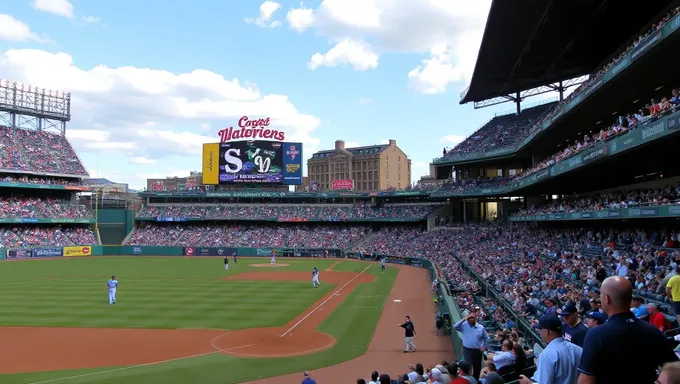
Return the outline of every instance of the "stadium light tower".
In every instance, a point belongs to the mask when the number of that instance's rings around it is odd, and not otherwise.
[[[71,120],[71,94],[60,91],[50,90],[7,80],[0,78],[0,124],[13,128],[21,128],[37,130],[57,130],[64,136],[66,128],[66,123]]]

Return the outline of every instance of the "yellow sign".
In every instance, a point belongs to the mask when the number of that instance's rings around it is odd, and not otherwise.
[[[220,144],[215,143],[203,144],[203,164],[202,169],[203,185],[215,185],[219,184],[219,156]]]
[[[68,247],[64,247],[63,249],[63,253],[64,257],[91,256],[91,247],[89,246],[70,246]]]

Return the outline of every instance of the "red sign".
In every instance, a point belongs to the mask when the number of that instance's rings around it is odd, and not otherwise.
[[[270,117],[251,120],[247,116],[243,116],[238,121],[238,128],[228,127],[217,132],[221,143],[227,142],[233,140],[246,140],[268,139],[278,141],[285,141],[285,133],[281,131],[275,130],[268,128],[270,124]]]
[[[333,180],[332,187],[333,190],[353,190],[354,186],[353,184],[353,180],[349,179],[342,179],[340,180]]]
[[[91,191],[92,189],[91,187],[79,186],[68,186],[68,185],[63,188],[66,190],[85,191]]]

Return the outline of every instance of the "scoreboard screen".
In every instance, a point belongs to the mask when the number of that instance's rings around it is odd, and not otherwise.
[[[246,183],[260,183],[298,185],[302,183],[302,143],[287,143],[271,141],[235,141],[231,142],[212,144],[204,144],[203,155],[203,183],[208,185]]]

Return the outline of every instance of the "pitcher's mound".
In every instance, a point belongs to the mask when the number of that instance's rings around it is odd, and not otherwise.
[[[264,263],[260,264],[250,264],[248,265],[252,267],[269,268],[273,268],[286,267],[290,266],[290,264],[284,263],[271,264],[267,263]]]

